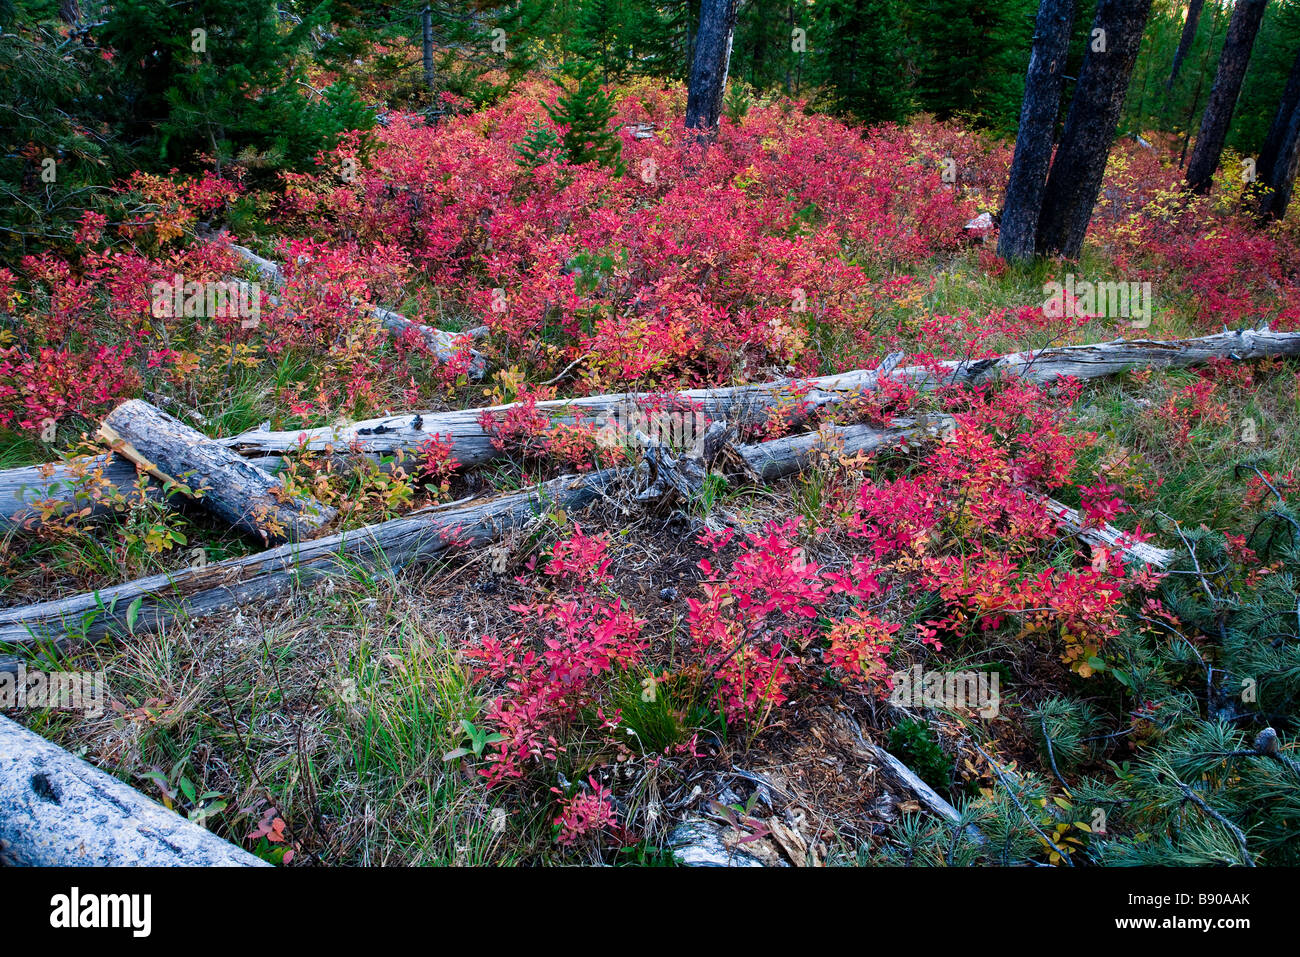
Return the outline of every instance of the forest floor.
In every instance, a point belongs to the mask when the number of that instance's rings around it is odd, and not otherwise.
[[[1264,359],[1037,385],[1012,380],[925,392],[895,384],[804,419],[783,408],[742,436],[753,442],[833,422],[881,425],[931,411],[955,416],[952,435],[868,456],[826,455],[796,476],[769,483],[715,477],[668,515],[644,508],[622,484],[579,513],[547,508],[491,545],[397,570],[363,566],[272,598],[57,655],[28,651],[27,667],[106,673],[111,704],[102,716],[27,710],[20,721],[254,853],[283,864],[671,864],[685,822],[718,835],[741,859],[780,864],[1237,862],[1236,837],[1169,788],[1169,772],[1240,826],[1258,863],[1292,863],[1296,797],[1273,801],[1289,770],[1282,760],[1231,758],[1271,726],[1294,755],[1300,656],[1290,527],[1300,456],[1300,372],[1292,360]],[[1010,148],[954,123],[858,130],[781,101],[753,100],[703,157],[683,147],[681,90],[637,82],[617,90],[626,176],[598,167],[522,163],[516,150],[554,88],[535,82],[489,106],[450,101],[439,125],[397,114],[369,140],[350,140],[316,172],[265,184],[235,175],[135,180],[121,190],[132,221],[89,214],[78,250],[49,250],[0,287],[13,328],[0,343],[0,468],[54,461],[95,447],[88,434],[118,401],[143,396],[211,437],[340,425],[388,413],[516,404],[485,423],[499,456],[469,471],[435,441],[385,465],[327,469],[310,453],[288,453],[282,479],[341,510],[333,530],[362,528],[429,505],[504,494],[558,475],[635,462],[637,447],[597,444],[594,427],[549,421],[535,401],[624,390],[652,394],[869,369],[899,351],[907,364],[1124,338],[1173,339],[1247,327],[1297,330],[1300,238],[1293,221],[1263,230],[1236,214],[1240,188],[1225,182],[1207,199],[1182,195],[1172,149],[1117,143],[1083,261],[1010,267],[965,223],[998,207]],[[129,494],[109,519],[59,517],[0,538],[0,608],[16,608],[185,568],[262,549],[190,503],[172,507]],[[231,238],[283,264],[289,280],[252,328],[217,317],[157,317],[146,291],[163,277],[257,279],[224,245]],[[1049,521],[1025,492],[1042,493],[1180,554],[1167,575],[1095,554]],[[959,703],[891,703],[890,675],[915,667],[999,677],[997,715]],[[450,364],[375,323],[361,299],[452,333],[485,325],[486,378],[472,378],[468,341]],[[1045,283],[1150,282],[1149,314],[1116,316],[1088,304],[1051,315]],[[881,766],[879,748],[900,758],[992,841],[976,840],[929,812]],[[943,182],[944,159],[956,159],[957,185]]]

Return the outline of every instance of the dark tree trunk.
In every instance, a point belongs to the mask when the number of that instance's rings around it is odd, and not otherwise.
[[[1226,138],[1229,125],[1247,68],[1251,52],[1263,15],[1267,0],[1237,0],[1232,13],[1210,96],[1203,114],[1199,132],[1188,164],[1187,181],[1189,188],[1198,193],[1208,193]]]
[[[1283,216],[1289,203],[1292,182],[1295,176],[1294,166],[1297,149],[1300,143],[1300,54],[1298,51],[1276,113],[1258,159],[1256,169],[1257,179],[1261,192],[1259,199],[1258,213],[1259,219],[1277,219]]]
[[[1175,52],[1171,68],[1171,72],[1166,84],[1166,91],[1171,90],[1176,79],[1195,39],[1204,0],[1190,0],[1179,44]]]
[[[1075,0],[1041,0],[1037,17],[1015,150],[1000,226],[998,253],[1006,260],[1025,259],[1034,256],[1039,215],[1052,155],[1052,139],[1060,104],[1063,68],[1069,51],[1070,34],[1075,14]]]
[[[1295,180],[1300,170],[1300,104],[1292,112],[1279,154],[1271,172],[1270,188],[1262,196],[1259,209],[1260,219],[1283,219],[1290,204]]]
[[[1047,184],[1038,225],[1037,251],[1041,254],[1061,254],[1072,260],[1079,256],[1106,165],[1152,0],[1099,0],[1092,31],[1103,30],[1105,50],[1096,49],[1091,39]]]
[[[432,91],[435,84],[435,77],[433,53],[433,35],[431,9],[427,4],[421,11],[422,39],[422,53],[425,88]]]
[[[693,62],[690,77],[685,124],[686,128],[708,133],[717,127],[721,113],[738,10],[738,0],[702,0]]]

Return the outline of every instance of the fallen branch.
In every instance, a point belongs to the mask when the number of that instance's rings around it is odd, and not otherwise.
[[[408,319],[399,313],[372,305],[372,312],[388,330],[399,336],[412,329],[429,347],[441,361],[448,362],[455,358],[460,348],[459,342],[466,337],[473,339],[482,338],[487,332],[486,326],[461,334],[444,331]],[[285,281],[283,271],[279,265],[257,254],[243,246],[232,244],[230,250],[255,267],[264,282],[276,287],[284,286]],[[477,351],[471,350],[470,378],[481,378],[485,371],[485,361]]]
[[[0,717],[0,866],[234,866],[261,867],[270,865],[142,795],[143,794],[7,718]]]
[[[201,617],[231,607],[286,592],[295,582],[308,583],[356,566],[400,568],[413,561],[432,558],[455,546],[483,544],[495,540],[508,529],[520,527],[546,508],[555,507],[570,511],[583,507],[629,472],[619,468],[578,477],[566,476],[521,492],[447,511],[404,518],[168,574],[159,574],[60,600],[0,610],[0,645],[32,650],[48,645],[63,653],[81,641],[107,637],[114,631],[154,632],[178,616]],[[0,655],[0,673],[16,671],[19,659]]]

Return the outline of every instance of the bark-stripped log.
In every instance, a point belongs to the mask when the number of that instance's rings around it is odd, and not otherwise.
[[[127,400],[106,417],[98,435],[118,454],[166,485],[170,482],[190,488],[204,507],[237,528],[272,543],[300,539],[317,532],[336,517],[337,510],[306,497],[291,497],[275,477],[157,408],[140,400]]]
[[[1168,368],[1191,366],[1221,357],[1240,360],[1300,355],[1300,334],[1245,330],[1182,340],[1116,340],[1107,343],[1047,348],[976,360],[951,360],[933,365],[892,369],[887,378],[929,390],[944,384],[987,382],[1002,376],[1016,376],[1042,383],[1069,376],[1085,379],[1107,376],[1135,367]],[[349,426],[273,432],[253,431],[219,441],[245,454],[283,453],[301,447],[319,451],[327,446],[346,447],[353,443],[365,451],[384,452],[415,447],[435,433],[452,442],[454,456],[467,468],[500,455],[478,423],[483,413],[501,414],[513,404],[480,409],[409,413],[354,423]],[[835,375],[722,388],[686,390],[672,395],[696,405],[706,419],[725,418],[734,423],[761,421],[771,407],[784,404],[810,409],[841,403],[854,394],[876,388],[879,380],[876,371],[858,370]],[[621,393],[538,402],[536,408],[563,422],[588,421],[600,426],[610,423],[630,406],[659,398],[645,393]]]
[[[473,339],[482,337],[487,331],[485,327],[462,334],[448,332],[415,322],[398,313],[379,307],[371,306],[372,312],[389,331],[399,336],[412,329],[428,346],[441,362],[449,362],[458,354],[461,340],[465,338]],[[229,248],[237,255],[254,266],[263,280],[274,287],[282,286],[285,281],[283,272],[279,265],[242,246],[232,244]],[[485,371],[485,361],[477,351],[470,350],[470,374],[472,378],[481,378]]]
[[[1107,343],[1032,350],[987,359],[954,361],[891,370],[887,376],[925,390],[953,382],[985,382],[1000,376],[1019,376],[1042,383],[1066,376],[1088,379],[1111,375],[1136,367],[1169,368],[1192,366],[1217,358],[1243,360],[1300,355],[1300,333],[1274,333],[1266,330],[1231,332],[1184,340],[1117,340]],[[398,414],[337,427],[274,431],[255,430],[216,441],[247,457],[274,455],[302,448],[318,452],[330,446],[341,450],[354,446],[366,453],[382,453],[414,449],[435,434],[451,442],[453,455],[464,468],[476,467],[501,455],[478,422],[483,413],[501,414],[514,406],[510,404],[486,408]],[[812,410],[841,403],[856,394],[876,388],[879,377],[875,370],[857,370],[836,375],[720,388],[687,390],[674,395],[697,406],[705,419],[726,419],[734,425],[760,423],[772,407],[782,405]],[[641,393],[620,393],[538,402],[537,408],[559,422],[586,421],[600,426],[622,421],[628,409],[640,402],[658,401],[664,397]],[[21,470],[0,471],[0,528],[16,486],[30,480]]]
[[[1140,562],[1158,569],[1166,567],[1174,558],[1175,552],[1133,540],[1131,536],[1108,524],[1101,526],[1086,526],[1078,511],[1052,499],[1043,499],[1060,527],[1091,546],[1120,551],[1126,562]]]
[[[551,502],[567,510],[582,507],[615,483],[631,479],[636,469],[609,469],[579,478],[567,476],[517,494],[448,511],[415,515],[312,541],[168,575],[158,575],[66,599],[0,610],[0,645],[30,647],[49,641],[62,650],[70,645],[68,632],[96,639],[125,622],[132,603],[140,598],[135,627],[143,631],[159,628],[181,610],[190,617],[200,617],[240,603],[284,592],[294,580],[310,581],[338,571],[345,557],[349,562],[398,568],[412,561],[435,556],[449,547],[443,532],[456,528],[458,540],[472,545],[494,540],[503,529],[520,525],[535,513],[539,504]],[[943,425],[914,423],[880,431],[869,426],[852,426],[731,449],[753,475],[767,480],[791,474],[813,463],[823,450],[851,454],[916,441],[941,430]],[[1134,541],[1128,535],[1110,525],[1085,529],[1076,511],[1045,496],[1035,496],[1052,512],[1063,529],[1087,542],[1120,550],[1127,561],[1141,561],[1161,568],[1168,563],[1173,553]],[[682,470],[674,478],[701,483],[699,470]],[[0,672],[17,669],[18,659],[0,656]],[[658,476],[659,484],[682,491],[679,484]]]
[[[140,792],[6,718],[0,716],[0,866],[226,866],[259,867],[269,865],[144,796]]]
[[[10,530],[32,530],[45,522],[45,516],[60,519],[85,509],[85,518],[113,512],[113,501],[130,494],[138,475],[137,468],[128,460],[109,454],[76,458],[68,462],[0,470],[0,533]],[[150,482],[145,493],[152,499],[162,494],[158,482]]]
[[[830,454],[851,456],[901,444],[913,439],[920,440],[936,428],[913,424],[910,420],[895,420],[899,423],[893,428],[881,429],[866,425],[826,426],[817,431],[739,447],[734,449],[755,476],[765,481],[770,481],[796,473],[816,463],[820,457]]]
[[[0,609],[0,646],[33,647],[49,642],[61,652],[74,646],[73,636],[97,639],[124,628],[136,600],[133,628],[136,632],[155,631],[177,616],[199,617],[248,602],[286,592],[295,581],[307,583],[361,565],[397,569],[417,559],[429,559],[459,544],[476,545],[495,540],[505,531],[522,525],[547,508],[571,510],[583,507],[629,472],[618,468],[580,477],[566,476],[522,492],[452,510],[405,518],[169,574],[160,574],[73,597],[29,606]],[[17,658],[0,656],[0,672],[17,670]]]
[[[136,493],[134,488],[141,471],[132,461],[109,452],[102,455],[78,457],[64,462],[0,470],[0,534],[10,530],[32,531],[45,523],[47,513],[51,520],[64,518],[75,512],[85,511],[85,518],[111,514]],[[284,458],[279,456],[257,456],[241,459],[273,475],[283,466]],[[174,487],[165,491],[157,480],[145,473],[147,481],[143,491],[146,497],[154,501],[164,496],[171,499],[180,494]],[[341,455],[334,458],[345,463],[350,457]]]

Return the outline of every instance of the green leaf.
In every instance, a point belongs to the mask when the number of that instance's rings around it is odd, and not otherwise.
[[[128,632],[134,635],[135,624],[137,620],[142,606],[143,596],[140,596],[133,600],[127,610],[126,621]]]

